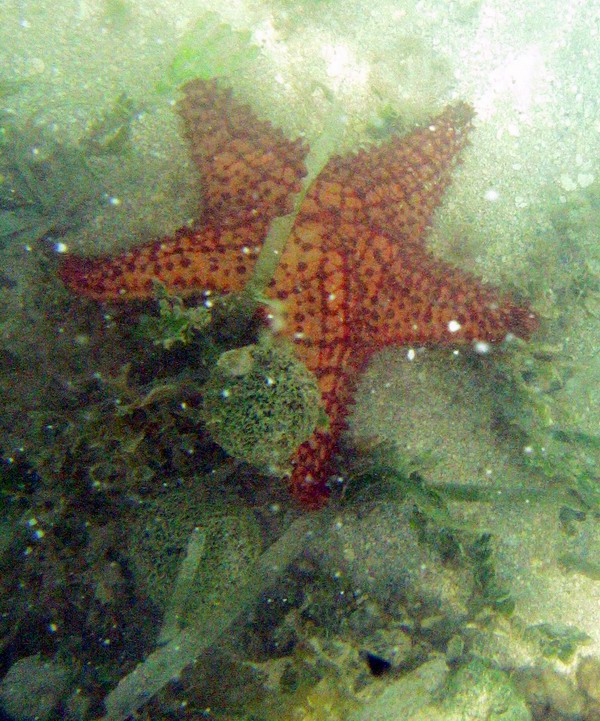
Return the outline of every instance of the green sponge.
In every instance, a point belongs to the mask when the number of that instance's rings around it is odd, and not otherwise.
[[[285,475],[286,464],[300,445],[310,437],[323,416],[319,389],[315,378],[297,358],[289,344],[266,338],[260,340],[258,344],[227,351],[219,359],[204,387],[202,413],[203,420],[214,441],[233,457],[246,462],[272,475]]]

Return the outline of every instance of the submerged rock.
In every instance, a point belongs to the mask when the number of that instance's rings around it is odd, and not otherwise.
[[[525,703],[516,690],[507,674],[477,658],[450,674],[444,659],[438,658],[427,662],[387,687],[379,697],[364,707],[361,712],[351,717],[352,721],[449,721],[531,721],[531,715]]]
[[[443,687],[448,675],[448,668],[443,658],[438,658],[424,664],[415,670],[388,686],[378,698],[368,704],[360,711],[350,717],[350,721],[397,721],[401,719],[405,721],[432,719],[438,719],[437,715],[421,715],[425,709],[429,713],[433,697]]]
[[[43,660],[39,654],[20,659],[14,663],[0,683],[0,706],[10,718],[16,721],[45,721],[68,692],[71,678],[71,671],[59,662]]]
[[[439,717],[451,721],[479,721],[483,719],[490,721],[531,721],[531,714],[525,702],[516,689],[508,675],[501,670],[489,665],[479,658],[475,658],[452,675],[447,686],[447,695],[439,706],[441,712]],[[431,714],[430,718],[435,718],[435,714]]]

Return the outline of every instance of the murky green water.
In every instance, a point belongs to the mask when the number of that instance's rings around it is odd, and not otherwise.
[[[332,0],[214,3],[113,0],[5,1],[0,8],[0,489],[0,717],[12,719],[216,719],[220,721],[483,719],[597,719],[600,712],[600,382],[599,5],[591,0],[338,3]],[[473,107],[472,125],[445,107]]]

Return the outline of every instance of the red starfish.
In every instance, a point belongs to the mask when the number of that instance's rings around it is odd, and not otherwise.
[[[319,431],[296,452],[290,484],[292,492],[307,508],[320,506],[328,496],[327,482],[332,470],[332,457],[345,422],[353,388],[353,378],[372,353],[389,344],[452,344],[501,341],[509,332],[527,339],[538,324],[532,312],[431,255],[424,246],[424,235],[467,138],[472,111],[466,104],[448,107],[431,125],[349,156],[331,158],[311,186],[303,202],[267,295],[283,302],[287,319],[283,334],[293,342],[299,356],[317,376],[330,424],[328,431]],[[242,290],[273,219],[292,210],[291,195],[300,190],[307,147],[299,141],[291,142],[214,82],[197,80],[188,85],[181,107],[193,155],[204,180],[204,206],[201,221],[192,231],[182,230],[174,238],[144,245],[118,257],[86,260],[75,256],[66,257],[60,271],[63,281],[76,292],[103,301],[151,297],[156,278],[177,293],[210,290],[221,292]]]

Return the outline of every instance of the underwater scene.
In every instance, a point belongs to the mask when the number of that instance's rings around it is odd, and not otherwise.
[[[0,15],[0,721],[600,721],[600,4],[595,0],[18,0],[2,0]]]

